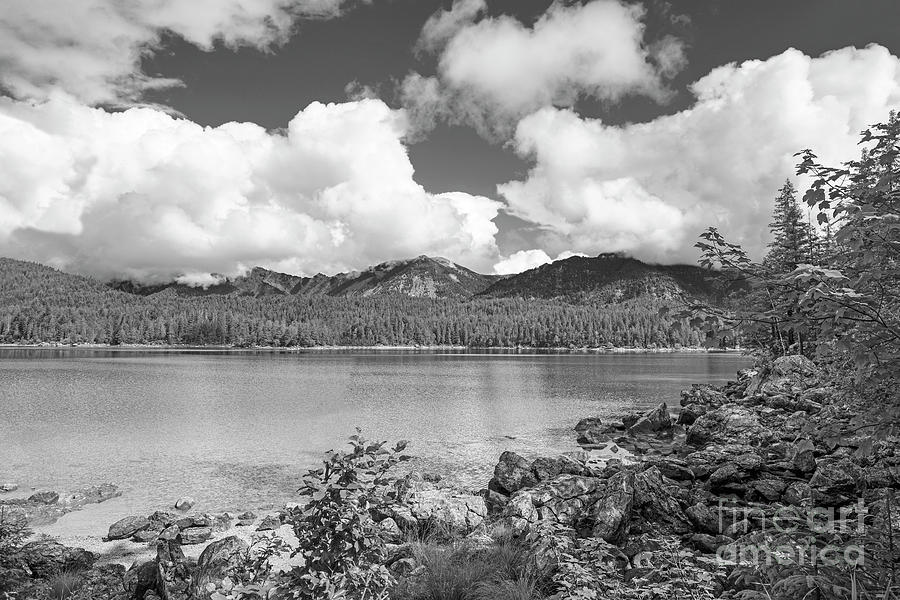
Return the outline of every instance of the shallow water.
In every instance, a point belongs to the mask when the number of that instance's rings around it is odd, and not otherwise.
[[[484,487],[499,454],[506,449],[530,455],[576,449],[572,427],[584,415],[612,416],[666,401],[674,411],[678,405],[680,390],[697,382],[725,382],[748,363],[742,356],[718,354],[550,354],[391,351],[315,352],[120,351],[74,349],[0,349],[0,481],[17,481],[26,493],[33,489],[67,490],[108,481],[121,486],[123,497],[90,509],[86,515],[63,517],[73,525],[81,521],[107,524],[117,517],[169,507],[178,496],[193,495],[202,510],[262,508],[292,499],[301,474],[327,449],[341,445],[358,425],[369,438],[410,440],[409,452],[422,457],[418,467],[443,473],[462,486]]]

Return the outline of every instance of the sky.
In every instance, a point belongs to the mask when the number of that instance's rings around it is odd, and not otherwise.
[[[484,273],[513,273],[567,256],[617,251],[657,263],[695,263],[697,234],[713,225],[758,257],[766,246],[773,199],[786,178],[805,188],[794,174],[795,152],[811,147],[825,162],[838,163],[857,157],[859,132],[900,105],[900,5],[894,0],[755,0],[642,0],[130,0],[5,0],[0,16],[0,254],[101,278],[205,285],[257,265],[302,275],[358,270],[383,261],[426,254],[445,257]]]

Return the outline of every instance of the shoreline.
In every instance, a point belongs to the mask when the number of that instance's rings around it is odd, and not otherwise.
[[[724,354],[745,355],[745,349],[739,348],[669,347],[656,348],[634,347],[542,347],[433,345],[386,345],[364,346],[355,345],[317,346],[256,346],[246,347],[211,345],[198,346],[190,345],[145,344],[122,344],[118,345],[85,343],[73,344],[57,342],[27,344],[9,343],[0,344],[0,349],[69,350],[146,351],[193,351],[246,353],[251,352],[284,352],[288,353],[358,351],[384,352],[397,351],[423,351],[427,352],[444,351],[506,354],[511,353],[534,354],[559,353],[583,354],[587,353],[602,354],[671,354],[675,353],[696,354]]]

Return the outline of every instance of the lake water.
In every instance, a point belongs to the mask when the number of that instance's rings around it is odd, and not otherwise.
[[[680,390],[695,382],[725,382],[748,363],[744,357],[721,354],[546,354],[450,352],[304,352],[122,351],[72,349],[0,349],[0,481],[17,481],[27,494],[32,489],[68,490],[109,481],[120,486],[125,494],[101,509],[110,518],[169,507],[180,495],[194,496],[201,510],[263,508],[293,499],[301,475],[325,450],[342,445],[358,425],[369,438],[411,441],[409,452],[421,456],[418,468],[443,473],[455,482],[476,489],[485,485],[500,453],[507,449],[530,455],[576,449],[572,427],[584,415],[613,416],[666,401],[674,411],[678,406]]]

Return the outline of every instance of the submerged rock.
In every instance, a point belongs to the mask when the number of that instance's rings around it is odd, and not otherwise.
[[[195,506],[196,502],[193,498],[189,497],[182,497],[175,502],[174,506],[177,510],[182,511],[188,511]]]

